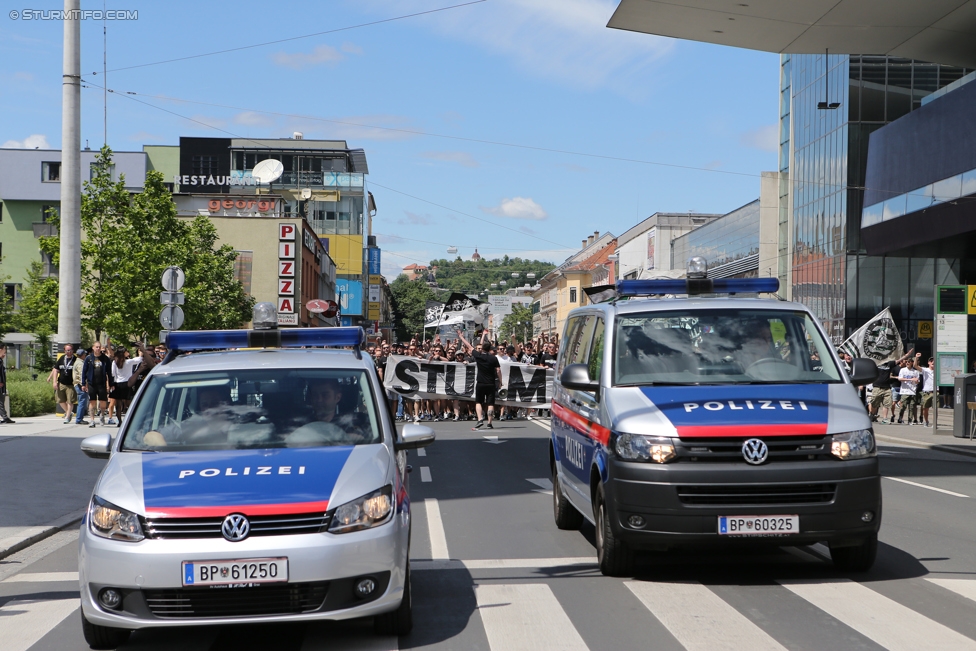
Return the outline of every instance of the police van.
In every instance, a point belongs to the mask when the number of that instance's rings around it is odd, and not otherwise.
[[[855,389],[878,376],[874,361],[857,358],[848,374],[814,315],[802,304],[758,297],[779,291],[776,278],[707,279],[704,260],[692,259],[687,280],[620,280],[613,300],[572,310],[565,325],[553,393],[550,455],[555,523],[561,529],[577,529],[585,519],[594,524],[599,566],[605,575],[631,575],[636,553],[685,547],[794,546],[827,543],[835,566],[850,571],[866,571],[875,561],[882,506],[879,467],[870,419]]]
[[[151,627],[238,624],[372,617],[379,634],[406,634],[412,626],[409,553],[411,519],[405,450],[428,445],[435,437],[429,428],[408,423],[397,433],[373,363],[361,350],[366,338],[359,327],[250,330],[170,333],[167,358],[148,375],[115,439],[105,432],[81,442],[86,455],[109,459],[95,486],[80,533],[79,570],[82,623],[86,639],[93,648],[116,648],[133,630]],[[276,314],[263,322],[276,324]]]

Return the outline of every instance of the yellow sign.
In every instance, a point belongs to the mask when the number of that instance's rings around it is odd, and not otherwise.
[[[918,338],[923,339],[931,339],[933,335],[933,321],[920,321],[918,325]]]
[[[967,285],[967,314],[976,314],[976,285]]]
[[[372,274],[374,275],[369,275],[368,280],[369,285],[382,285],[382,275],[378,275]]]
[[[381,303],[371,302],[368,305],[367,315],[367,319],[372,321],[376,321],[380,320],[381,316]]]
[[[316,233],[321,238],[327,239],[329,243],[329,255],[336,264],[336,273],[340,275],[361,275],[363,271],[363,237],[359,235],[326,234]]]

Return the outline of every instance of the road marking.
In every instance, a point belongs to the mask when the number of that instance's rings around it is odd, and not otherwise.
[[[68,616],[77,610],[80,603],[80,599],[64,599],[62,600],[28,601],[10,601],[0,609],[0,620],[4,621],[3,632],[3,651],[25,651],[31,647]]]
[[[591,569],[596,569],[598,565],[596,557],[557,557],[551,558],[495,559],[445,560],[411,559],[411,567],[415,570],[432,570],[455,569],[480,570],[503,569],[546,569],[566,567],[572,567],[576,570],[585,568],[573,566],[584,566]]]
[[[971,600],[976,601],[976,580],[968,579],[950,579],[928,578],[926,580],[958,594]]]
[[[553,487],[552,481],[548,478],[528,478],[527,481],[539,487],[542,490],[534,490],[533,492],[549,495],[551,496]]]
[[[429,498],[424,500],[425,509],[427,518],[432,559],[449,559],[448,549],[442,520],[437,499],[433,498]]]
[[[538,420],[532,419],[531,418],[531,422],[532,422],[547,430],[547,431],[551,431],[551,426]]]
[[[681,583],[628,581],[624,584],[688,651],[737,651],[741,649],[779,651],[786,651],[782,645],[706,587],[698,583]]]
[[[427,456],[427,452],[425,448],[421,448],[417,449],[417,455],[421,457],[425,457]]]
[[[507,441],[503,440],[499,440],[498,435],[485,435],[483,437],[487,443],[496,444],[496,445]]]
[[[432,481],[431,473],[429,467],[424,466],[420,468],[421,478],[421,482],[428,483]]]
[[[956,651],[976,650],[976,642],[939,623],[932,620],[856,582],[849,580],[825,581],[821,579],[780,581],[781,585],[843,623],[876,642],[890,651],[912,651],[952,649]]]
[[[895,477],[885,476],[885,478],[894,481],[942,493],[957,497],[968,498],[969,496],[967,495],[935,487]]]
[[[367,632],[359,630],[343,630],[330,623],[321,623],[317,622],[310,624],[304,637],[301,651],[324,651],[338,649],[346,651],[398,651],[398,638],[394,636],[375,636]]]
[[[12,582],[65,582],[69,581],[73,582],[77,582],[79,578],[78,572],[46,572],[42,573],[21,573],[10,577],[4,580],[5,583]]]
[[[476,600],[489,644],[493,651],[534,651],[545,650],[574,651],[588,651],[588,648],[547,584],[503,584],[499,585],[479,585],[475,587]]]

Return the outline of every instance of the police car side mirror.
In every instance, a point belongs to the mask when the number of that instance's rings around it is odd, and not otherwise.
[[[112,436],[108,433],[101,433],[85,438],[81,443],[81,449],[88,457],[99,459],[109,459],[112,445]]]
[[[598,392],[600,387],[599,382],[590,379],[588,366],[584,364],[578,363],[566,366],[560,376],[560,382],[566,389],[595,392]]]
[[[402,428],[398,440],[395,441],[394,447],[396,451],[414,449],[425,447],[435,441],[435,435],[433,430],[429,427],[416,424],[405,424]]]
[[[873,382],[878,376],[878,369],[876,364],[873,360],[865,358],[858,358],[853,360],[853,367],[850,375],[852,384],[856,386],[862,386]]]

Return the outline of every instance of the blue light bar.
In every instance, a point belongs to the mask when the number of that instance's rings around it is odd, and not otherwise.
[[[720,279],[636,280],[621,280],[616,284],[617,293],[621,296],[640,296],[674,294],[698,295],[703,294],[776,293],[779,289],[779,282],[777,278],[724,278]]]
[[[173,331],[168,334],[166,344],[171,351],[183,352],[235,348],[277,347],[286,348],[317,347],[339,347],[362,346],[366,339],[364,330],[360,327],[334,327],[332,328],[298,328],[279,330],[226,330],[204,331]]]

